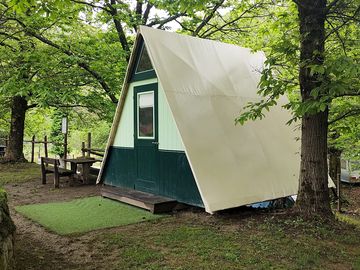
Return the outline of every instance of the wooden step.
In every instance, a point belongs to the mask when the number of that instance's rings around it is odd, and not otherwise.
[[[135,190],[126,188],[103,185],[101,189],[101,196],[112,199],[132,205],[148,210],[155,214],[158,213],[163,213],[172,211],[177,205],[177,201],[173,199],[156,195]]]

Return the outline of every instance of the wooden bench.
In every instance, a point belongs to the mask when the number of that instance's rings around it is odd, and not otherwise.
[[[76,168],[71,170],[66,169],[62,168],[59,167],[60,163],[58,159],[49,158],[43,157],[41,157],[41,164],[42,180],[42,184],[46,184],[46,174],[53,173],[54,175],[54,186],[55,188],[59,188],[59,178],[65,176],[69,177],[71,185],[73,182],[73,178],[76,173]]]

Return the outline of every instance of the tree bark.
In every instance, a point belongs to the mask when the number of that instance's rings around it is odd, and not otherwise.
[[[130,58],[130,49],[126,36],[125,32],[122,26],[121,22],[118,17],[118,11],[116,7],[113,7],[117,4],[115,0],[111,0],[109,5],[110,11],[111,16],[112,16],[119,39],[121,45],[123,49],[126,53],[127,54],[126,57],[127,62],[129,62]]]
[[[303,116],[302,121],[301,156],[299,183],[299,190],[296,208],[302,216],[310,218],[316,216],[331,217],[332,215],[330,204],[328,185],[327,146],[328,118],[328,111],[327,107],[324,111],[315,113],[307,113]],[[312,90],[321,85],[321,80],[317,74],[311,74],[309,65],[322,65],[324,61],[325,26],[326,10],[326,0],[301,0],[296,1],[299,13],[300,35],[300,64],[299,77],[302,101],[304,103],[317,99],[310,95]]]
[[[8,147],[6,149],[4,160],[10,162],[24,162],[26,161],[24,157],[23,150],[24,125],[25,120],[25,116],[27,109],[27,100],[23,97],[19,96],[15,96],[12,100],[11,109],[11,125],[10,130]]]

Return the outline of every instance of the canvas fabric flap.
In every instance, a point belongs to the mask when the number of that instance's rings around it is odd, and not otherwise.
[[[263,52],[253,53],[248,49],[228,44],[186,36],[145,27],[141,27],[140,32],[144,40],[159,81],[163,88],[181,137],[201,195],[207,212],[212,212],[224,209],[296,194],[298,187],[299,159],[299,129],[285,124],[291,117],[290,113],[280,106],[288,101],[283,97],[277,106],[273,107],[263,120],[250,121],[242,125],[235,125],[235,119],[240,113],[241,108],[249,101],[260,101],[257,91],[260,74],[265,58]]]

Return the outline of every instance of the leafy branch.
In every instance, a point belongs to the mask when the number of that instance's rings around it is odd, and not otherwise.
[[[360,115],[360,108],[358,109],[353,109],[344,113],[339,116],[328,122],[329,125],[331,125],[339,121],[349,117],[356,116]]]
[[[10,20],[16,21],[22,28],[25,33],[52,47],[59,50],[60,51],[69,56],[76,56],[71,50],[64,48],[43,36],[39,34],[34,30],[26,26],[22,21],[17,18],[7,18]],[[85,62],[81,60],[77,60],[77,62],[78,66],[86,71],[100,84],[102,88],[113,103],[117,103],[117,99],[104,79],[99,73],[94,70]]]

